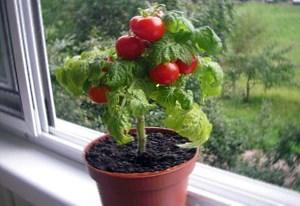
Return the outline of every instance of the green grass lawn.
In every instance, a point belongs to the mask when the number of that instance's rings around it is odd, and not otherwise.
[[[222,99],[225,115],[230,118],[242,118],[249,123],[254,123],[257,119],[260,113],[261,108],[263,101],[268,101],[271,106],[271,113],[274,119],[274,121],[270,127],[283,127],[291,123],[300,125],[300,86],[283,86],[274,88],[265,92],[262,86],[258,84],[252,89],[251,94],[250,102],[246,103],[242,101],[242,95],[244,91],[244,82],[242,79],[238,85],[238,95],[230,99]],[[280,47],[294,46],[292,50],[288,55],[296,66],[296,73],[294,81],[298,82],[299,85],[300,79],[300,6],[294,6],[290,4],[268,4],[251,2],[239,5],[237,8],[237,13],[246,11],[253,12],[260,16],[263,21],[267,22],[268,27],[265,42],[277,42]]]
[[[237,12],[252,12],[258,15],[262,20],[268,24],[266,36],[266,42],[276,42],[283,47],[292,46],[292,50],[289,55],[296,65],[300,66],[300,6],[296,6],[291,4],[270,4],[251,2],[243,4],[236,9]]]

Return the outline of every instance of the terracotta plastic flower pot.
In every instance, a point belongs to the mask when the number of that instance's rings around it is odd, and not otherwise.
[[[172,167],[166,170],[155,172],[133,173],[113,173],[97,169],[87,163],[89,172],[91,176],[97,183],[103,206],[186,206],[186,194],[188,178],[189,175],[192,171],[198,158],[198,149],[194,157],[185,163]],[[158,132],[165,133],[171,130],[166,129],[157,128],[146,128],[146,132]],[[99,138],[89,144],[85,149],[85,156],[93,145],[99,142]],[[109,138],[108,134],[100,137],[100,139]]]

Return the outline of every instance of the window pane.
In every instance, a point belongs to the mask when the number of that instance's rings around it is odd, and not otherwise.
[[[17,92],[17,88],[15,80],[15,74],[13,69],[12,68],[12,58],[10,44],[9,46],[10,40],[8,34],[8,23],[5,18],[5,12],[4,8],[1,8],[5,5],[1,6],[0,25],[0,38],[1,42],[0,47],[0,80],[1,86]]]
[[[166,3],[168,8],[182,10],[192,19],[195,26],[210,25],[222,39],[224,46],[223,52],[215,58],[222,63],[225,74],[225,79],[223,92],[221,98],[207,99],[204,107],[207,112],[214,129],[210,140],[203,146],[202,161],[211,165],[300,191],[299,170],[300,166],[300,106],[300,87],[299,83],[300,47],[300,8],[289,3],[275,4],[269,4],[260,2],[244,3],[238,3],[229,0],[223,1],[215,0],[175,1],[161,0],[156,2]],[[146,1],[118,0],[114,1],[106,0],[101,1],[93,0],[41,0],[45,27],[50,71],[53,75],[54,70],[62,64],[64,57],[73,56],[91,48],[114,44],[116,38],[127,31],[128,20],[137,13],[137,8],[146,6]],[[103,108],[95,105],[85,98],[79,100],[72,97],[60,87],[52,74],[52,82],[57,113],[57,117],[99,130],[103,130],[101,115]],[[158,108],[147,117],[148,125],[161,126],[160,121],[164,113]],[[197,82],[190,82],[189,87],[197,93],[198,89]],[[199,101],[199,95],[194,98]]]
[[[6,8],[5,2],[1,2],[0,5],[0,110],[14,115],[19,117],[23,117],[22,112],[21,101],[18,89],[16,78],[15,68],[11,43],[9,27],[9,22],[7,21]]]

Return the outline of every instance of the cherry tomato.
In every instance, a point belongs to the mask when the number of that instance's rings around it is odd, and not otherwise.
[[[194,56],[192,60],[191,64],[188,65],[181,61],[182,60],[177,60],[176,63],[179,68],[180,72],[180,73],[185,74],[189,74],[193,72],[196,68],[198,64],[198,59]]]
[[[129,22],[129,26],[130,28],[135,27],[137,22],[144,17],[141,16],[135,16],[131,18]]]
[[[156,83],[164,85],[169,85],[176,81],[179,78],[180,74],[178,66],[174,63],[168,62],[170,63],[164,63],[157,66],[150,70],[150,78]]]
[[[124,59],[131,60],[138,58],[144,52],[145,46],[143,42],[139,39],[133,36],[124,35],[124,36],[119,37],[116,43],[116,49],[118,56]]]
[[[165,31],[165,27],[163,22],[159,17],[153,16],[142,17],[140,16],[134,16],[130,21],[130,28],[131,30],[134,34],[142,39],[147,40],[151,42],[157,41],[158,40],[164,35]]]
[[[109,87],[105,86],[94,86],[89,89],[88,94],[89,98],[96,103],[100,103],[100,104],[108,102],[107,101],[107,93],[110,91]]]

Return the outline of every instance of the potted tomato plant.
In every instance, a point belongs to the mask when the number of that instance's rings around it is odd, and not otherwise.
[[[140,11],[140,15],[132,17],[129,23],[129,33],[119,37],[112,48],[91,50],[65,60],[64,65],[56,70],[55,74],[59,83],[73,95],[89,97],[95,104],[104,104],[105,112],[101,115],[109,134],[96,139],[86,147],[84,155],[91,176],[97,183],[101,197],[104,206],[181,206],[185,205],[188,176],[191,172],[197,159],[199,146],[203,144],[209,137],[212,127],[201,106],[195,102],[193,92],[186,87],[188,81],[193,78],[199,84],[202,100],[209,96],[219,95],[223,76],[222,69],[210,56],[221,49],[221,42],[219,38],[211,28],[207,27],[194,28],[193,24],[180,11],[167,11],[163,5],[156,5]],[[145,127],[145,115],[158,106],[165,111],[165,118],[163,122],[166,128],[153,128]]]

